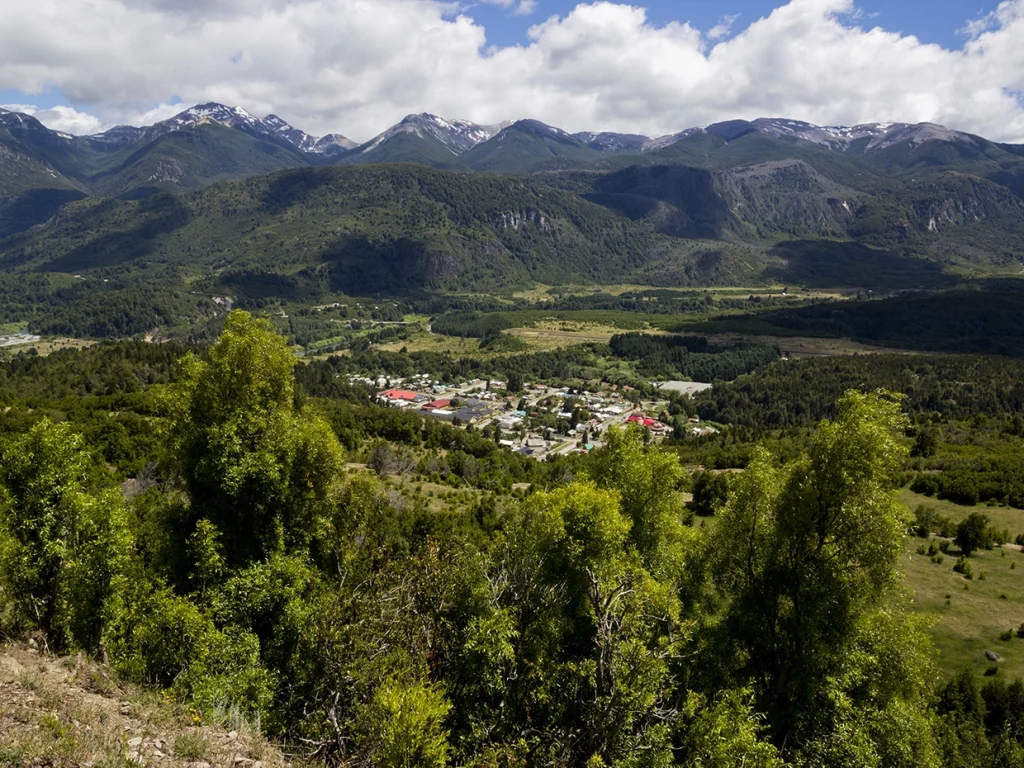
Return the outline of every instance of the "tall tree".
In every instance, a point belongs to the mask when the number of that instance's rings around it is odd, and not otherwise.
[[[192,520],[208,519],[223,536],[226,561],[235,565],[260,557],[281,546],[291,546],[308,541],[318,509],[323,510],[341,465],[341,449],[327,423],[306,408],[297,408],[293,377],[294,355],[267,321],[237,310],[228,316],[222,336],[210,349],[208,361],[190,353],[182,360],[183,376],[175,391],[176,418],[174,430],[182,472],[189,493]]]
[[[907,618],[898,599],[898,560],[909,515],[894,497],[906,453],[896,436],[907,425],[898,400],[885,394],[848,393],[839,401],[836,419],[821,424],[806,456],[786,467],[776,467],[768,453],[760,452],[740,479],[714,535],[718,584],[729,601],[725,619],[741,675],[755,680],[760,708],[766,713],[777,745],[806,752],[826,764],[843,764],[845,749],[871,751],[880,761],[903,738],[908,754],[887,765],[927,764],[932,759],[930,732],[923,714],[927,665],[920,650],[909,654],[902,646],[928,649],[920,625]],[[852,721],[853,704],[865,707]],[[840,735],[858,732],[858,743]]]

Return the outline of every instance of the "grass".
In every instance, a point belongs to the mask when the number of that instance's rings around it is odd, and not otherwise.
[[[193,711],[157,692],[125,685],[110,678],[108,670],[79,656],[58,659],[23,646],[0,646],[0,768],[19,766],[68,766],[87,765],[126,768],[155,764],[172,768],[193,764],[200,758],[212,765],[252,765],[260,759],[267,768],[284,768],[284,757],[251,727],[232,723],[196,725]]]
[[[375,345],[375,348],[388,351],[399,351],[404,347],[408,352],[429,351],[442,353],[449,352],[460,356],[482,354],[479,348],[479,339],[464,337],[452,337],[421,331],[423,332],[411,332],[409,339],[392,341],[382,344]]]
[[[940,564],[933,563],[929,557],[917,554],[917,548],[924,540],[912,537],[907,539],[902,565],[906,575],[906,586],[913,596],[915,610],[925,613],[935,621],[930,633],[938,654],[937,663],[944,677],[965,668],[981,675],[993,664],[983,656],[987,649],[1003,656],[1003,661],[997,664],[998,674],[1006,678],[1024,677],[1024,640],[1016,637],[1015,632],[1024,621],[1024,555],[1017,549],[995,549],[976,552],[969,560],[975,578],[968,580],[951,570],[957,558],[953,547]],[[1011,640],[1001,640],[1000,635],[1013,629]]]
[[[893,348],[886,348],[868,345],[845,338],[770,335],[735,333],[715,333],[707,335],[710,342],[720,344],[729,344],[741,342],[775,343],[785,355],[790,358],[809,357],[823,357],[873,353],[890,354],[904,353],[915,354],[919,353]]]
[[[1001,530],[1008,529],[1012,538],[1020,533],[1024,533],[1024,510],[1020,510],[1009,507],[991,507],[983,505],[969,506],[960,505],[944,500],[915,493],[907,489],[902,489],[899,493],[899,499],[913,511],[920,504],[933,508],[940,514],[958,522],[962,521],[972,512],[980,512],[988,517],[992,525]]]
[[[9,357],[28,350],[34,348],[39,356],[46,356],[58,350],[70,348],[81,349],[97,343],[91,340],[68,338],[44,338],[37,341],[0,348],[0,357]]]
[[[203,734],[197,730],[195,731],[187,731],[177,736],[173,744],[173,752],[175,756],[180,758],[196,760],[205,756],[210,748],[209,739]]]
[[[917,547],[930,543],[920,538],[908,537],[902,563],[906,576],[906,584],[913,596],[915,609],[932,617],[935,622],[930,633],[937,650],[939,668],[945,676],[966,668],[980,675],[994,665],[983,656],[986,649],[1000,654],[1004,660],[995,665],[999,675],[1007,678],[1024,677],[1024,639],[1016,638],[1016,631],[1024,621],[1024,554],[1015,546],[976,551],[969,559],[973,578],[969,580],[952,570],[959,554],[953,544],[941,564],[932,563],[929,557],[917,553]],[[958,523],[974,511],[987,515],[994,526],[1009,529],[1012,536],[1024,529],[1024,511],[1006,507],[965,506],[901,489],[899,499],[913,510],[922,503]],[[1001,639],[1010,630],[1011,639]]]
[[[514,298],[536,302],[551,299],[557,294],[568,296],[583,296],[604,293],[617,296],[627,292],[640,292],[653,289],[660,291],[670,290],[682,294],[689,294],[706,291],[717,297],[745,297],[749,295],[770,296],[779,296],[788,286],[790,295],[799,298],[824,298],[837,299],[848,298],[851,293],[850,289],[803,289],[794,284],[788,285],[779,284],[750,286],[731,286],[683,287],[673,288],[660,285],[654,286],[632,283],[598,284],[589,285],[573,284],[554,286],[538,283],[533,288],[512,293]]]

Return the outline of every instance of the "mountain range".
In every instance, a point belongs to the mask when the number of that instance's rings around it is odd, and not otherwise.
[[[788,119],[733,120],[659,137],[603,132],[570,133],[531,119],[483,125],[424,114],[410,115],[362,145],[339,134],[314,137],[272,114],[260,119],[240,108],[211,103],[194,106],[169,119],[145,127],[119,126],[92,136],[74,136],[49,129],[30,115],[0,109],[0,197],[9,207],[20,192],[48,190],[55,202],[75,194],[132,197],[159,191],[191,191],[228,178],[241,178],[281,169],[311,165],[416,162],[443,169],[514,174],[582,168],[606,170],[633,164],[683,163],[716,169],[799,154],[801,146],[823,150],[845,159],[856,159],[874,171],[889,172],[967,168],[1021,191],[1020,170],[1024,147],[1002,144],[933,124],[876,123],[846,127],[823,127]],[[750,137],[775,140],[772,147],[764,143],[747,157],[735,147],[753,148]]]
[[[787,119],[733,120],[653,138],[635,134],[567,132],[531,119],[487,126],[425,114],[412,115],[359,146],[338,134],[315,138],[273,115],[260,119],[239,108],[205,103],[148,127],[121,126],[89,137],[51,131],[30,115],[0,110],[0,297],[19,318],[32,309],[23,287],[72,303],[145,284],[180,293],[180,287],[255,299],[294,298],[314,300],[338,291],[367,295],[451,289],[501,289],[537,282],[623,281],[663,285],[747,284],[768,281],[884,289],[942,286],[971,275],[1019,273],[1024,255],[1024,148],[929,124],[876,123],[849,127],[824,127]],[[29,276],[60,276],[38,286]],[[90,283],[66,288],[67,275]],[[109,298],[110,312],[125,301]]]

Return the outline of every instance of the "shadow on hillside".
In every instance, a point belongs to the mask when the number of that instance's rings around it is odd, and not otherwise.
[[[784,263],[768,266],[763,273],[765,278],[775,282],[797,284],[814,288],[857,287],[881,291],[949,287],[959,282],[958,278],[944,272],[941,265],[923,258],[897,254],[889,251],[877,250],[858,243],[810,240],[800,240],[781,244],[770,249],[768,254]]]
[[[763,313],[757,320],[803,335],[853,338],[862,342],[902,348],[946,352],[1024,356],[1024,309],[1019,292],[956,289],[951,291],[913,293],[879,300],[858,302],[834,302]]]
[[[137,223],[130,229],[104,233],[89,242],[74,248],[64,255],[49,261],[37,267],[37,271],[56,271],[69,272],[116,265],[147,256],[154,251],[161,238],[186,225],[190,218],[189,209],[176,197],[169,194],[159,194],[140,201],[134,211],[131,220]],[[97,227],[102,227],[102,222],[96,222]]]
[[[260,267],[250,269],[238,269],[223,273],[217,281],[218,290],[241,297],[256,299],[272,298],[293,301],[313,301],[327,292],[326,270],[318,270],[310,267],[294,274],[282,274]]]
[[[330,265],[330,290],[365,296],[379,294],[395,296],[421,293],[432,276],[442,281],[445,276],[453,276],[455,267],[445,270],[444,258],[431,255],[423,243],[409,238],[379,239],[354,234],[328,246],[320,257]]]
[[[58,189],[36,189],[24,193],[0,209],[0,238],[23,232],[33,226],[46,222],[64,205],[85,198],[86,194],[78,190]]]
[[[633,166],[600,177],[595,180],[592,192],[583,196],[589,201],[610,209],[633,220],[649,219],[658,232],[677,237],[709,239],[717,239],[723,235],[730,220],[730,213],[727,205],[715,189],[713,174],[706,170],[681,166],[658,165],[654,166]]]
[[[327,168],[301,168],[280,173],[269,179],[266,190],[260,202],[261,210],[271,214],[278,214],[297,204],[305,203],[308,198],[320,189],[331,185],[335,175]]]

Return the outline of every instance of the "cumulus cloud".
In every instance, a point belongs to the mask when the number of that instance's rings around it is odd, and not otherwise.
[[[972,25],[961,49],[951,50],[869,24],[852,0],[792,0],[733,34],[727,18],[706,34],[684,21],[653,25],[643,8],[623,2],[593,1],[533,25],[522,45],[494,48],[467,4],[432,0],[76,0],[34,0],[30,3],[0,3],[0,88],[35,93],[58,87],[75,109],[105,126],[126,122],[145,124],[194,102],[215,101],[242,106],[255,114],[275,113],[310,133],[340,132],[365,141],[410,112],[426,111],[488,123],[530,116],[569,130],[615,130],[659,135],[724,119],[782,116],[830,125],[878,121],[932,121],[1000,140],[1024,142],[1024,45],[1024,0],[1005,0],[992,15]],[[531,0],[493,0],[512,11],[532,5]],[[86,117],[76,126],[68,113],[64,130],[91,131]]]
[[[0,104],[0,109],[19,112],[33,116],[51,129],[71,134],[86,135],[96,133],[102,130],[105,126],[102,120],[95,116],[84,112],[80,112],[71,107],[60,105],[48,108],[39,108],[30,104]]]

